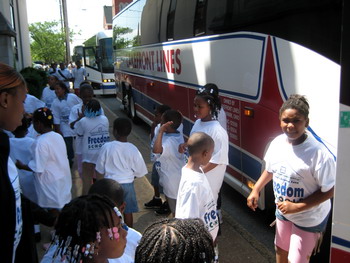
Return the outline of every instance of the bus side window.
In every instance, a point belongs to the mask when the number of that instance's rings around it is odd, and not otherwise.
[[[207,0],[197,0],[197,3],[195,11],[194,24],[194,36],[198,36],[205,35],[206,33],[206,16],[207,4]]]
[[[174,31],[175,13],[177,0],[171,0],[170,3],[169,9],[167,17],[167,40],[169,41],[174,40]]]

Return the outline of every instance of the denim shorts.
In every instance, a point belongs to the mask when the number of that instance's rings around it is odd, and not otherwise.
[[[304,227],[294,224],[297,227],[305,231],[309,232],[318,233],[325,232],[327,224],[327,223],[329,216],[329,212],[328,214],[322,222],[318,225],[310,227]],[[276,211],[276,217],[281,220],[288,221],[290,221],[284,217],[277,209]]]
[[[135,189],[134,187],[134,183],[128,183],[124,184],[120,184],[124,191],[124,200],[126,204],[125,210],[124,212],[125,214],[138,212],[139,211],[137,202]]]
[[[160,193],[163,193],[163,189],[161,185],[159,183],[159,176],[155,163],[154,163],[152,167],[151,180],[151,182],[152,186],[157,187],[158,187]]]

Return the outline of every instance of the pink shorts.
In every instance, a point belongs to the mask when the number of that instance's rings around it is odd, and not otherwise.
[[[288,261],[295,263],[308,263],[319,238],[320,239],[321,233],[317,233],[309,232],[303,230],[295,226],[292,222],[283,220],[276,218],[276,228],[275,245],[280,248],[288,252]]]

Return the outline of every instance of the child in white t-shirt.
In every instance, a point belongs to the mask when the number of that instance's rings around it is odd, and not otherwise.
[[[113,124],[113,134],[116,140],[105,144],[102,146],[96,165],[96,171],[97,179],[106,178],[110,178],[120,183],[124,191],[124,199],[126,203],[126,207],[124,212],[125,222],[131,228],[133,224],[133,213],[138,212],[138,208],[134,184],[135,177],[141,177],[148,173],[147,168],[143,158],[140,152],[133,144],[128,142],[127,139],[130,133],[131,133],[132,125],[130,120],[126,118],[117,118]]]
[[[52,130],[53,126],[53,116],[51,112],[48,108],[38,108],[33,115],[33,121],[34,129],[41,135],[37,138],[33,147],[33,159],[26,165],[17,160],[16,164],[17,168],[35,172],[35,184],[38,200],[38,205],[44,208],[51,208],[55,214],[67,203],[71,200],[71,190],[72,182],[69,164],[66,153],[66,148],[62,136]]]
[[[32,158],[32,147],[35,141],[32,137],[25,137],[28,132],[28,121],[26,117],[23,117],[22,121],[22,125],[16,128],[16,130],[12,132],[15,136],[15,138],[10,138],[10,156],[14,164],[18,159],[25,163],[28,163]],[[24,170],[18,170],[19,180],[22,193],[25,197],[31,200],[32,202],[37,203],[37,196],[35,188],[35,176],[33,172]]]
[[[183,135],[177,130],[182,122],[182,117],[181,113],[175,110],[167,110],[162,116],[161,126],[153,146],[153,153],[161,155],[157,159],[156,165],[159,175],[159,184],[163,187],[163,191],[170,208],[171,212],[175,215],[176,200],[181,176],[181,169],[186,163],[184,154],[178,152],[178,145],[184,143]]]
[[[318,246],[326,227],[331,207],[331,200],[334,191],[336,168],[334,157],[330,153],[327,148],[305,129],[309,126],[309,104],[304,96],[293,94],[283,104],[279,112],[280,124],[283,134],[278,136],[271,142],[264,158],[266,167],[247,199],[247,205],[254,211],[258,206],[259,194],[266,184],[273,180],[273,186],[276,208],[276,229],[275,242],[277,262],[308,262],[312,254],[317,251]]]
[[[187,143],[189,156],[186,166],[182,168],[181,180],[180,183],[177,198],[176,212],[175,216],[178,218],[200,218],[212,236],[212,237],[215,242],[219,228],[219,224],[216,209],[216,200],[215,200],[210,186],[206,176],[203,171],[202,167],[206,165],[211,159],[214,148],[214,142],[212,138],[203,132],[192,133]]]
[[[79,137],[83,137],[82,144],[82,171],[83,191],[83,195],[87,194],[88,191],[92,183],[92,179],[94,175],[95,171],[96,162],[102,146],[110,140],[109,131],[109,122],[106,116],[100,114],[102,113],[100,104],[97,100],[93,99],[87,103],[84,112],[84,117],[75,124],[75,131]]]
[[[157,157],[157,155],[153,153],[152,149],[160,127],[161,119],[162,114],[166,111],[170,109],[170,107],[166,105],[158,105],[155,110],[154,115],[154,120],[151,126],[150,140],[151,140],[150,146],[151,150],[151,154],[150,158],[153,163],[153,165],[151,175],[151,183],[153,187],[154,192],[154,196],[151,200],[144,204],[145,208],[153,208],[158,209],[162,207],[164,207],[165,211],[166,209],[168,214],[170,210],[166,201],[163,204],[160,194],[163,193],[163,189],[160,187],[159,182],[159,175],[157,170],[155,164]]]
[[[54,118],[54,128],[56,132],[62,135],[66,144],[67,150],[67,154],[69,161],[71,167],[72,167],[74,159],[73,138],[74,140],[75,132],[71,128],[69,124],[69,117],[72,107],[77,104],[81,103],[81,99],[74,94],[69,92],[69,90],[63,82],[57,82],[55,86],[55,91],[57,98],[53,102],[51,108]]]

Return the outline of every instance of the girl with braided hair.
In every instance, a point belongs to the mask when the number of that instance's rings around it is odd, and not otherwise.
[[[221,187],[228,162],[228,145],[229,145],[227,132],[220,124],[217,119],[219,111],[221,108],[221,104],[216,91],[209,85],[207,85],[202,88],[199,88],[194,99],[194,112],[197,119],[194,124],[191,130],[190,135],[196,132],[203,132],[212,137],[215,143],[212,157],[207,165],[203,166],[203,171],[206,175],[213,192],[215,202],[217,202],[219,192]],[[179,146],[179,152],[185,152],[187,145],[186,143]]]
[[[333,195],[335,180],[335,160],[324,145],[317,140],[314,135],[306,131],[309,123],[309,104],[305,97],[296,94],[290,96],[288,100],[284,102],[279,112],[280,124],[283,133],[275,138],[271,143],[264,158],[266,167],[247,199],[247,204],[254,212],[258,205],[259,192],[269,181],[273,180],[276,208],[276,231],[275,242],[277,263],[291,262],[300,263],[308,262],[313,252],[317,252],[322,238],[322,234],[325,230],[331,207],[330,199]]]
[[[72,181],[68,159],[66,153],[66,149],[64,141],[61,135],[53,131],[53,116],[50,109],[44,107],[36,110],[33,115],[33,125],[35,130],[40,134],[34,143],[33,148],[33,155],[28,164],[24,164],[19,160],[17,160],[16,165],[18,169],[22,169],[34,172],[35,176],[34,182],[37,194],[38,205],[44,208],[50,209],[52,213],[57,214],[62,207],[71,200],[71,191]]]
[[[210,263],[214,261],[214,250],[212,237],[206,229],[200,219],[170,219],[166,218],[155,222],[148,227],[143,234],[143,236],[136,250],[135,263]]]
[[[102,109],[99,102],[95,99],[91,99],[86,105],[84,111],[84,117],[80,120],[76,122],[74,126],[76,132],[78,136],[82,137],[82,172],[83,190],[83,194],[87,194],[90,187],[93,181],[93,178],[95,174],[95,168],[99,153],[103,145],[110,140],[109,131],[109,122],[106,116],[102,114]]]
[[[55,233],[51,245],[54,248],[49,248],[48,252],[41,262],[86,263],[104,263],[108,262],[108,258],[117,258],[122,256],[126,245],[126,231],[124,228],[124,222],[121,213],[112,200],[107,197],[95,194],[91,194],[74,199],[63,208],[58,218],[55,228]]]

